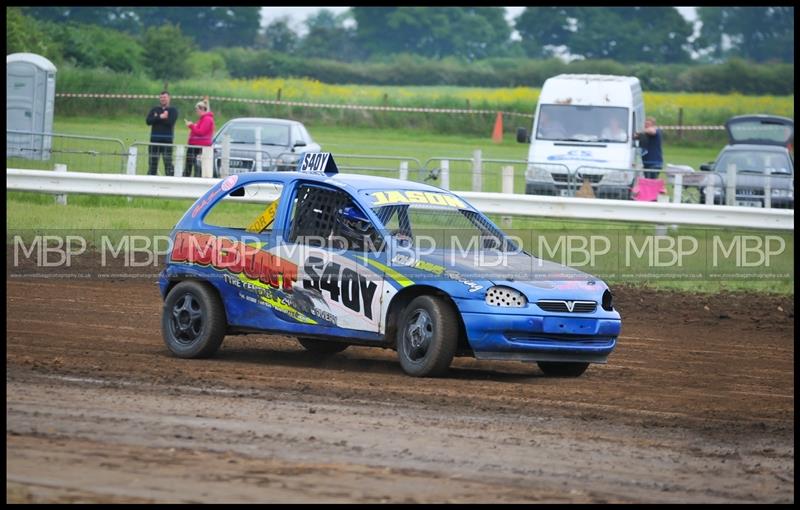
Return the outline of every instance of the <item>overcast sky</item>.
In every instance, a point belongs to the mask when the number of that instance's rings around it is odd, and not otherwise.
[[[277,18],[287,15],[290,19],[290,27],[304,35],[305,29],[304,22],[308,15],[315,13],[321,9],[327,9],[339,14],[350,7],[337,7],[325,6],[323,7],[262,7],[261,16],[261,25],[265,26]],[[695,7],[676,7],[683,16],[690,21],[694,21],[696,17]],[[526,7],[505,7],[507,13],[505,18],[510,21],[521,13]]]

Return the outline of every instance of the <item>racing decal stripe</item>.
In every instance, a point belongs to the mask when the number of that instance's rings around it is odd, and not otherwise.
[[[383,271],[390,277],[394,280],[402,287],[406,287],[414,284],[414,282],[405,276],[391,268],[379,262],[360,256],[356,257]]]
[[[280,301],[280,299],[271,298],[264,296],[259,296],[260,299],[275,309],[288,315],[299,322],[314,325],[318,323],[314,319],[310,318],[293,308]],[[258,287],[273,291],[270,287],[257,280],[251,279],[240,273],[239,278],[242,281]]]

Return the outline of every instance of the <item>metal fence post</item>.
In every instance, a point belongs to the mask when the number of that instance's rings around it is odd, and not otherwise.
[[[213,177],[213,148],[209,146],[205,146],[202,148],[201,163],[201,176],[204,178],[209,178]]]
[[[67,194],[60,194],[55,196],[55,200],[56,204],[61,205],[67,205]],[[67,165],[63,164],[55,164],[54,169],[55,172],[67,172]]]
[[[771,181],[772,177],[771,174],[765,175],[764,194],[764,208],[771,208]]]
[[[732,164],[729,164],[727,170],[726,195],[726,205],[732,206],[735,205],[736,195],[736,165]]]
[[[502,194],[507,195],[513,194],[514,190],[514,166],[504,166],[502,169],[502,181],[501,186]],[[511,228],[512,224],[512,216],[501,216],[501,228]]]
[[[226,134],[223,138],[222,143],[222,149],[220,171],[220,177],[226,177],[229,175],[230,155],[231,139],[230,135]]]
[[[472,191],[478,192],[482,191],[482,152],[479,148],[473,152],[473,163],[472,186]]]
[[[181,176],[183,175],[185,160],[185,145],[176,145],[175,155],[176,159],[174,169],[174,176]]]
[[[128,155],[126,171],[126,175],[136,175],[137,163],[138,147],[134,146],[130,146],[128,150]],[[132,201],[132,197],[128,196],[126,201],[130,202]]]
[[[682,195],[682,173],[675,173],[673,177],[674,178],[673,185],[673,203],[681,203]]]
[[[441,183],[441,187],[446,190],[450,190],[449,160],[442,160],[441,163],[440,175]]]
[[[408,180],[408,161],[402,161],[400,162],[399,171],[399,179],[402,180]]]

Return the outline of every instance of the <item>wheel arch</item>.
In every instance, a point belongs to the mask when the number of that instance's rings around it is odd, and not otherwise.
[[[400,315],[407,305],[417,297],[424,295],[434,296],[440,298],[451,306],[455,312],[458,319],[458,340],[456,350],[457,355],[471,354],[472,351],[467,340],[466,329],[462,318],[458,308],[455,303],[449,295],[438,288],[427,285],[412,285],[401,290],[392,298],[387,311],[386,320],[385,337],[387,346],[396,349],[397,347],[396,342],[398,323]]]
[[[225,316],[225,322],[228,323],[227,303],[223,300],[218,288],[206,279],[192,276],[187,276],[183,277],[174,277],[169,279],[163,298],[165,301],[167,297],[172,289],[180,283],[187,281],[192,281],[207,287],[219,300],[222,305],[222,310]]]

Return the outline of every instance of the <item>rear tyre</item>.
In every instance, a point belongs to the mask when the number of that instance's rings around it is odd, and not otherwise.
[[[344,351],[349,345],[345,343],[308,338],[301,337],[297,339],[301,345],[307,350],[316,354],[329,355]]]
[[[458,334],[458,317],[452,305],[439,298],[431,296],[418,296],[403,310],[398,324],[397,341],[397,350],[400,363],[406,374],[417,377],[431,377],[441,375],[446,372],[452,361],[457,346]]]
[[[539,367],[547,376],[558,377],[577,377],[583,374],[589,366],[589,363],[561,362],[547,362],[541,361],[537,363]]]
[[[224,338],[227,326],[226,317],[223,305],[217,294],[208,283],[196,281],[182,281],[170,290],[164,303],[162,314],[162,336],[168,349],[175,355],[182,358],[200,358],[212,356],[219,348]]]

